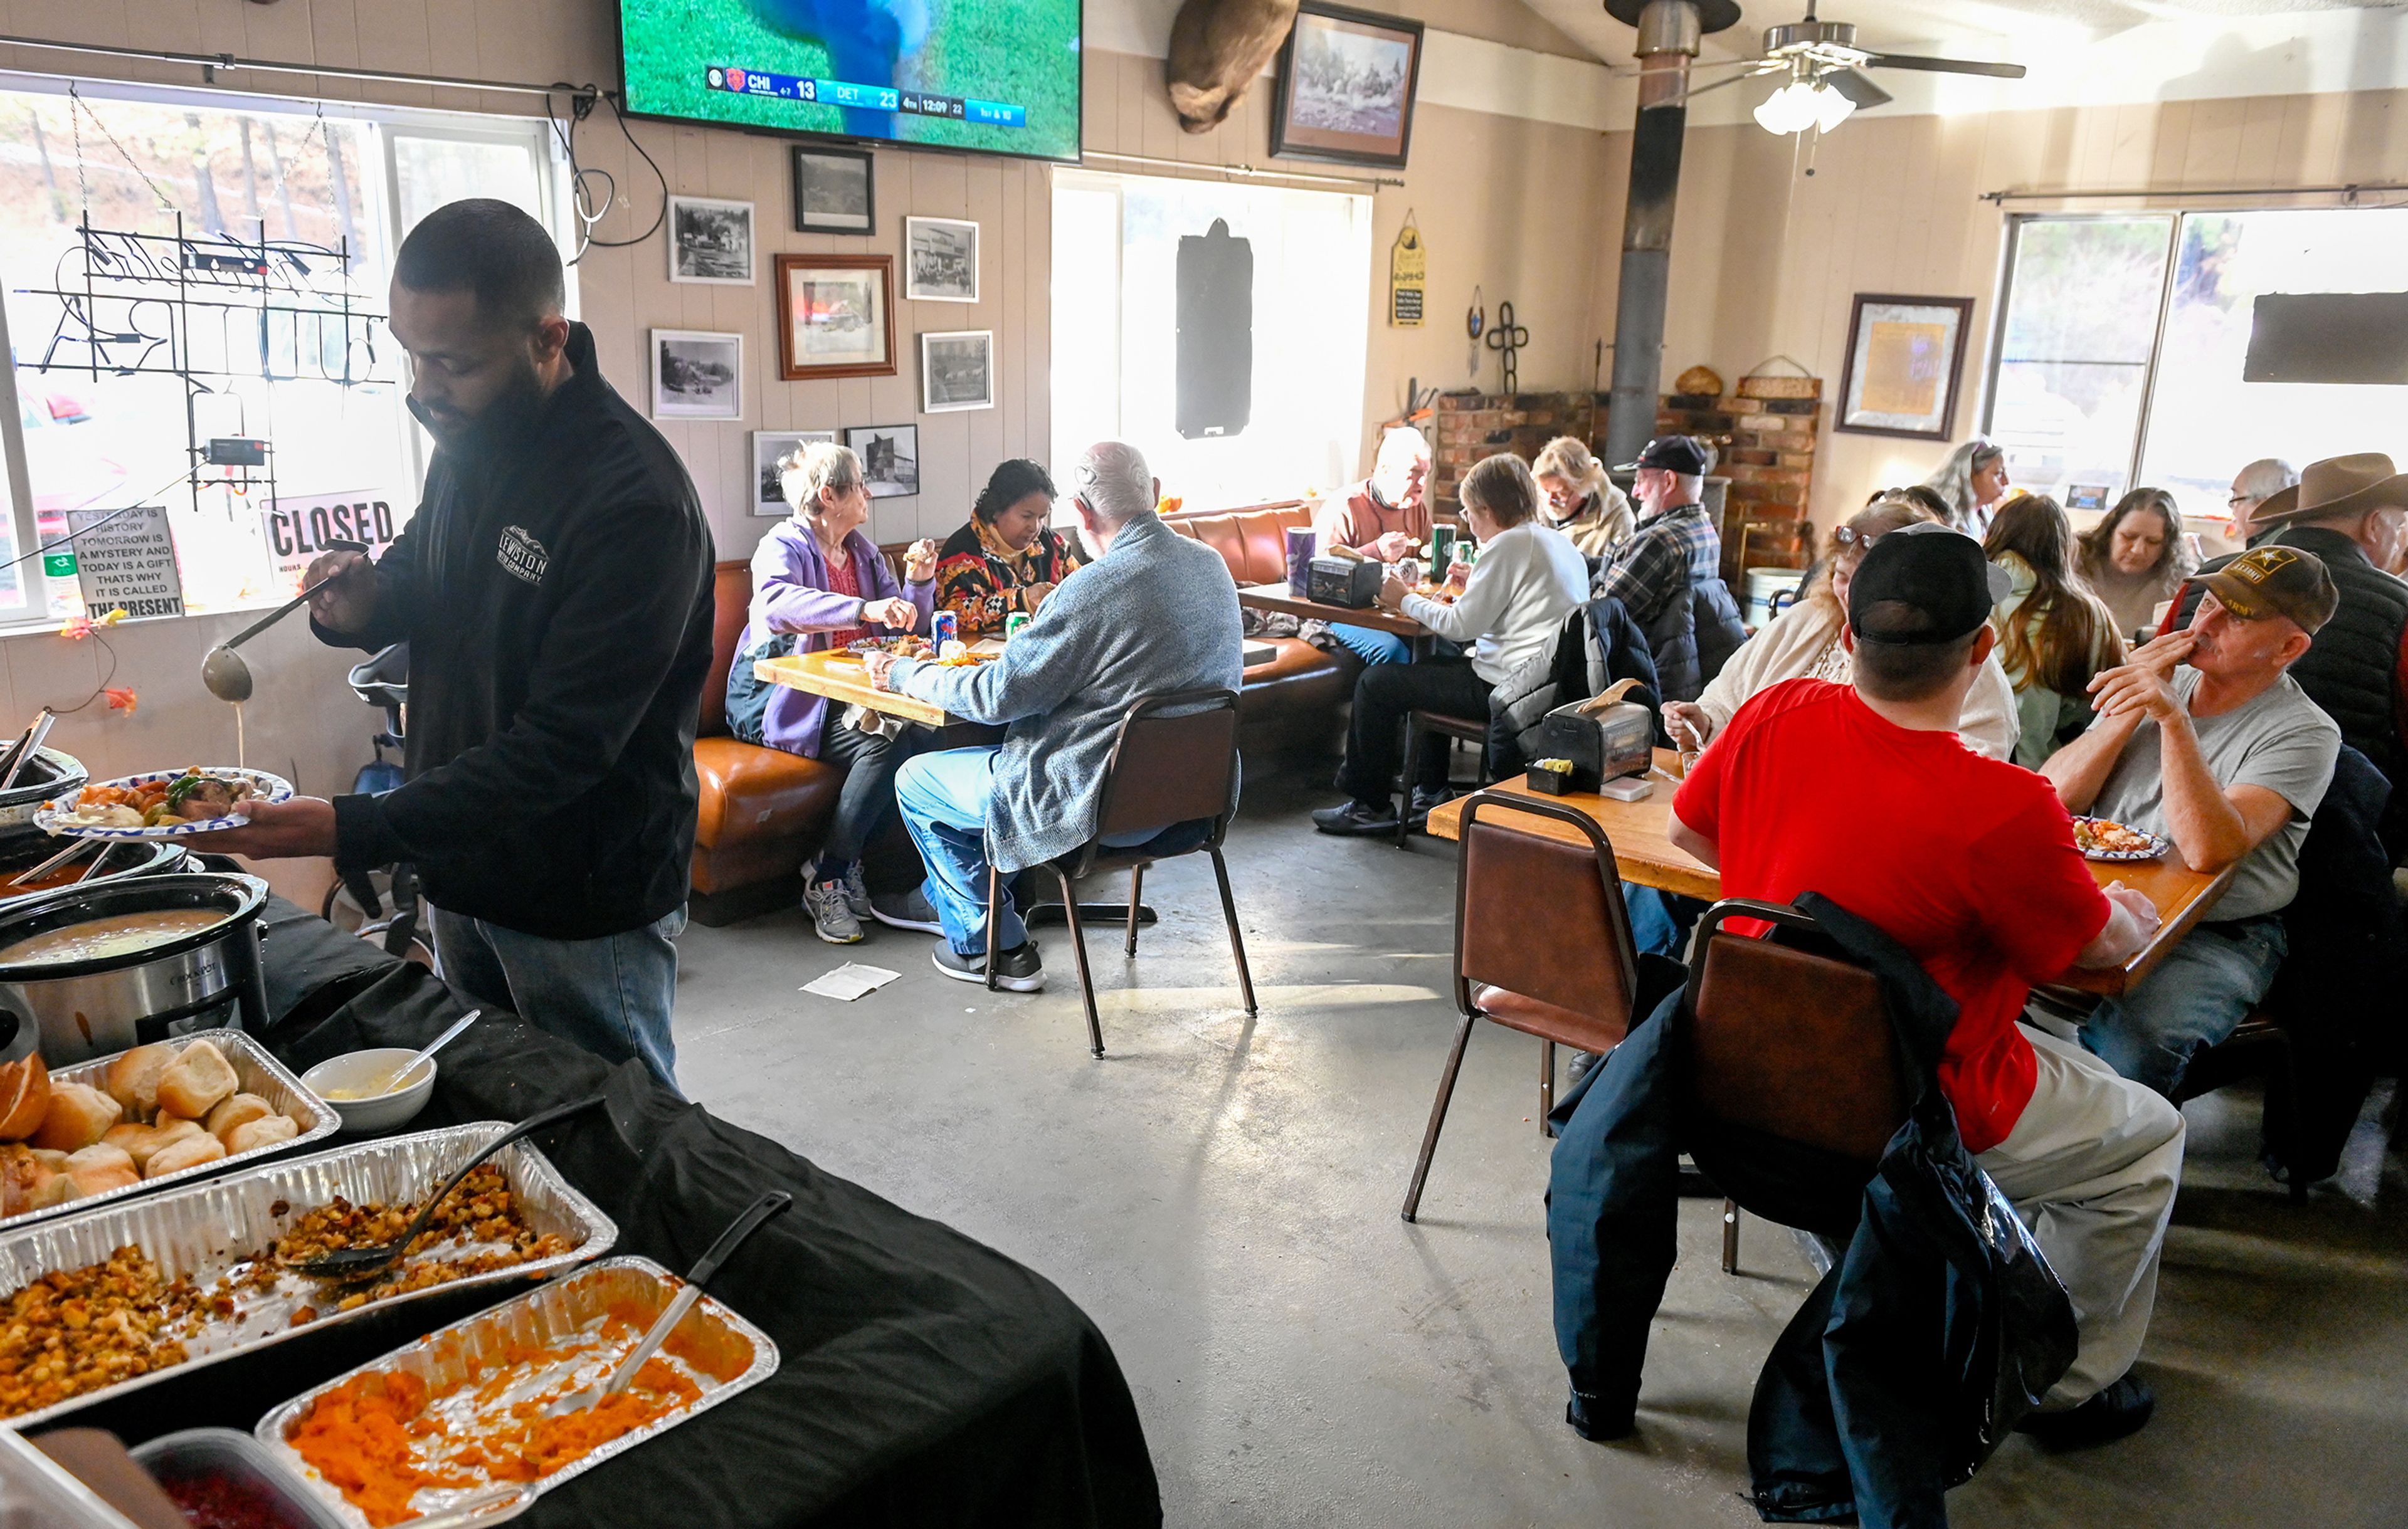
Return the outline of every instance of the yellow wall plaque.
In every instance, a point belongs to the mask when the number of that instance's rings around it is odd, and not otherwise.
[[[1420,327],[1424,324],[1426,275],[1426,250],[1409,212],[1407,221],[1391,249],[1389,323],[1396,327]]]

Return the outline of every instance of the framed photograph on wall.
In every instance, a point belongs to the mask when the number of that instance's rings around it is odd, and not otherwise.
[[[1273,156],[1400,168],[1407,163],[1424,37],[1423,22],[1305,0],[1280,52],[1270,145]]]
[[[990,408],[995,403],[992,331],[922,333],[920,339],[924,413]]]
[[[1836,431],[1943,441],[1951,438],[1973,299],[1859,293],[1854,299]]]
[[[667,204],[669,278],[675,283],[752,285],[755,280],[754,204],[749,202],[671,195]]]
[[[872,498],[915,496],[920,491],[916,424],[848,428],[843,431],[844,443],[861,458],[869,493]]]
[[[784,498],[780,464],[789,454],[810,443],[835,443],[835,431],[754,431],[751,436],[754,484],[751,512],[755,517],[781,518],[790,513],[791,507]]]
[[[892,307],[893,256],[781,254],[775,258],[781,378],[785,380],[894,375],[897,372]]]
[[[792,151],[794,225],[797,232],[867,236],[875,232],[873,156],[869,150],[798,145]]]
[[[742,335],[655,329],[651,331],[652,414],[655,419],[734,421],[741,418]]]
[[[908,300],[972,303],[979,301],[980,225],[975,221],[913,217],[906,219],[907,296]]]

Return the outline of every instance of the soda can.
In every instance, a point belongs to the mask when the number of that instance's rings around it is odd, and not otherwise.
[[[956,613],[949,610],[937,611],[933,616],[932,632],[934,645],[941,651],[946,643],[956,640],[958,634],[958,618]]]
[[[1003,630],[1005,640],[1008,642],[1017,636],[1021,630],[1027,626],[1032,619],[1029,612],[1010,612],[1006,617]]]

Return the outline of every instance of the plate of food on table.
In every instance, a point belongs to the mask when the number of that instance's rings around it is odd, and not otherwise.
[[[2076,846],[2087,859],[2097,862],[2131,862],[2158,858],[2172,847],[2170,840],[2150,832],[2101,819],[2076,816],[2072,821]]]
[[[288,781],[266,772],[229,766],[188,766],[179,770],[151,772],[88,785],[74,797],[53,800],[36,811],[33,822],[41,830],[55,836],[110,838],[173,838],[216,831],[242,823],[252,803],[287,801],[294,792]]]
[[[999,656],[999,651],[982,652],[956,639],[948,639],[940,647],[918,636],[904,635],[894,636],[861,638],[849,643],[846,650],[858,660],[872,652],[887,652],[898,657],[937,663],[945,666],[968,667],[986,663]]]

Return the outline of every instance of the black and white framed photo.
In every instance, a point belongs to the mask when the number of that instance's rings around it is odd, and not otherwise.
[[[656,329],[651,331],[652,417],[665,420],[733,420],[741,419],[742,335]]]
[[[843,431],[843,443],[860,457],[871,498],[915,496],[921,490],[916,424],[848,428]]]
[[[1280,51],[1270,149],[1274,156],[1402,168],[1407,163],[1424,37],[1423,22],[1304,0],[1289,36]]]
[[[668,199],[669,279],[678,283],[752,285],[755,282],[754,205],[750,202],[672,195]]]
[[[993,331],[923,333],[920,337],[924,414],[994,407]]]
[[[751,513],[755,517],[782,518],[792,508],[784,497],[781,462],[803,447],[814,443],[836,443],[835,431],[755,431],[751,434],[754,491]]]
[[[907,298],[913,300],[972,303],[979,301],[980,225],[975,221],[915,217],[906,219],[907,252]]]
[[[796,232],[867,236],[875,231],[873,155],[867,150],[797,145],[792,154],[794,221]]]

